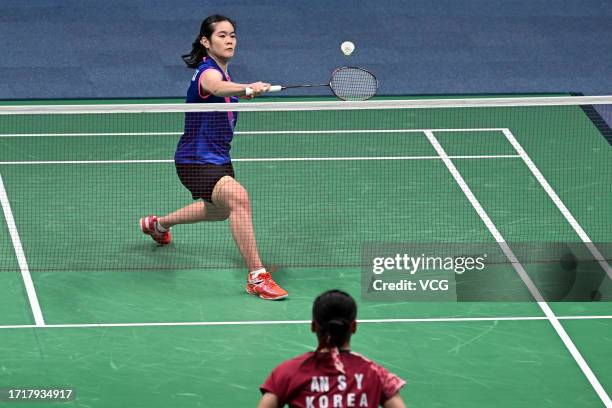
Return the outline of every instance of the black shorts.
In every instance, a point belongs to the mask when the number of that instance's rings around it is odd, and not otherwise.
[[[227,176],[235,177],[233,167],[231,163],[223,165],[207,164],[183,164],[175,163],[177,174],[181,182],[191,193],[194,200],[201,199],[212,203],[212,193],[216,184],[222,177]]]

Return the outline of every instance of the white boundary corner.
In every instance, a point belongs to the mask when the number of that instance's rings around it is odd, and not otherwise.
[[[529,156],[512,133],[510,129],[502,129],[503,133],[507,139],[522,159],[533,175],[559,210],[566,220],[571,226],[600,265],[607,274],[610,279],[612,279],[612,268],[607,262],[598,249],[593,243],[590,238],[566,206]]]

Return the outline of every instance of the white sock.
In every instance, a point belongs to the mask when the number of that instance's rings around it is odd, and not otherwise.
[[[256,280],[260,274],[266,273],[266,269],[264,268],[262,268],[257,270],[249,272],[249,280]]]
[[[156,222],[154,227],[156,231],[160,233],[164,233],[168,231],[168,229],[163,227],[159,222]]]

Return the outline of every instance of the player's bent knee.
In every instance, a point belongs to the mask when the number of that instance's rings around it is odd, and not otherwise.
[[[230,196],[229,202],[231,210],[246,209],[250,208],[248,192],[244,188],[240,186],[240,188],[235,189]]]
[[[240,209],[249,208],[249,198],[246,189],[230,176],[225,176],[217,182],[213,191],[212,198],[213,203],[218,206],[232,211]]]
[[[233,185],[238,183],[230,176],[224,176],[217,181],[214,187],[211,195],[212,201],[217,206],[219,201],[219,203],[223,202],[228,193],[233,187]]]
[[[245,188],[238,192],[237,196],[237,200],[242,204],[248,205],[249,203],[249,195]]]

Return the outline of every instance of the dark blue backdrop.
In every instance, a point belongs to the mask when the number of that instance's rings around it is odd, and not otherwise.
[[[17,1],[1,0],[0,5],[0,99],[20,98],[129,97],[180,96],[184,94],[191,72],[182,65],[180,54],[188,51],[203,17],[213,13],[225,13],[238,21],[239,49],[231,66],[235,79],[246,82],[260,79],[275,82],[324,82],[333,68],[345,64],[361,65],[372,69],[381,81],[381,94],[400,94],[560,92],[574,91],[589,94],[612,94],[612,0],[380,0],[376,1],[202,0],[147,1],[143,0],[37,0]],[[344,40],[352,40],[357,46],[354,56],[347,63],[338,46]]]

